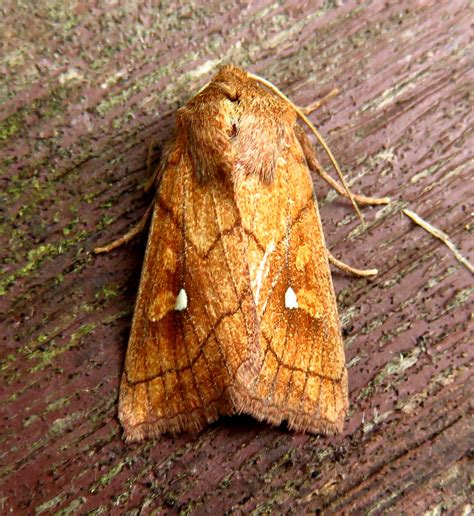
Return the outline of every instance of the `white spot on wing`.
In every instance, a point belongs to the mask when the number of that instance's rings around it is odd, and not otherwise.
[[[296,295],[294,291],[290,286],[286,291],[285,296],[285,307],[290,309],[294,309],[298,308],[297,296]]]
[[[181,288],[176,299],[176,301],[174,309],[177,311],[182,311],[186,309],[187,307],[188,301],[186,291],[182,288]]]

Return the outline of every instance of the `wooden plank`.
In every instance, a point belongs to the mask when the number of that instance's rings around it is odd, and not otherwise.
[[[222,513],[350,512],[375,513],[469,512],[472,440],[469,399],[472,395],[472,274],[457,261],[446,247],[401,214],[402,207],[412,209],[451,237],[464,255],[472,258],[473,142],[471,8],[468,1],[330,2],[223,2],[114,3],[82,2],[3,3],[0,30],[2,35],[0,137],[2,223],[0,227],[1,278],[0,506],[6,514],[107,512]],[[106,256],[92,256],[89,250],[122,234],[140,217],[151,199],[140,191],[146,177],[145,158],[149,141],[163,142],[173,123],[175,110],[203,85],[220,63],[231,62],[269,79],[299,105],[307,105],[337,86],[342,92],[311,118],[326,138],[355,191],[394,199],[387,208],[363,208],[369,226],[363,230],[348,202],[339,199],[319,180],[316,184],[328,246],[336,256],[358,267],[378,267],[381,273],[372,280],[356,279],[334,272],[349,367],[351,408],[343,435],[331,438],[298,434],[241,416],[223,419],[201,433],[125,446],[116,414],[117,395],[145,243],[145,236]]]

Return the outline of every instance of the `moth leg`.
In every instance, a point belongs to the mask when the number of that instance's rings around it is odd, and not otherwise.
[[[324,170],[318,161],[316,155],[316,153],[310,141],[301,127],[296,126],[296,134],[306,158],[309,169],[316,173],[341,195],[345,197],[349,197],[345,189],[328,174]],[[390,198],[386,197],[380,198],[369,197],[358,194],[352,194],[354,200],[358,203],[364,205],[382,205],[390,203]]]
[[[144,191],[147,192],[152,188],[155,183],[157,176],[159,172],[159,167],[157,166],[151,173],[152,167],[152,150],[156,142],[154,138],[148,144],[146,164],[147,168],[148,178],[146,182],[144,187]]]
[[[331,99],[337,95],[338,95],[340,90],[337,88],[335,88],[325,96],[319,100],[314,102],[309,105],[305,107],[300,107],[300,110],[306,115],[308,115],[319,108],[326,103]]]
[[[94,253],[96,254],[109,252],[126,243],[132,239],[144,230],[153,211],[154,202],[152,202],[142,217],[136,225],[131,228],[128,232],[119,238],[112,242],[104,246],[94,248]]]
[[[327,250],[329,262],[331,263],[343,271],[349,273],[353,274],[357,276],[364,277],[374,276],[379,273],[377,269],[358,269],[350,266],[341,261],[336,258]]]

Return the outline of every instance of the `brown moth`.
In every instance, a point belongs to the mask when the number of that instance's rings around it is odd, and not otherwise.
[[[154,179],[157,188],[152,207],[153,213],[120,392],[119,415],[128,441],[185,431],[198,431],[222,415],[245,413],[277,425],[286,420],[292,429],[330,435],[341,431],[348,404],[347,370],[327,252],[309,169],[325,174],[318,164],[312,147],[296,120],[303,113],[267,82],[232,66],[224,66],[204,89],[177,112],[175,131],[165,147],[164,154]],[[96,251],[107,251],[129,239],[138,229],[114,243]],[[384,203],[389,200],[350,196],[362,203]],[[340,193],[347,194],[335,181],[331,181]],[[367,275],[375,271],[354,271]],[[342,268],[353,270],[334,259]]]

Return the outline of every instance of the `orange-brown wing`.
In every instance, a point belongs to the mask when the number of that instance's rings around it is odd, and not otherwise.
[[[259,342],[263,360],[256,377],[249,387],[247,394],[239,400],[238,409],[276,424],[286,420],[292,428],[321,433],[333,433],[341,431],[348,404],[347,375],[336,304],[321,224],[313,191],[312,181],[299,145],[296,140],[282,152],[276,169],[273,183],[267,186],[254,176],[241,183],[237,198],[242,215],[244,227],[249,238],[248,251],[250,273],[259,322]]]
[[[165,432],[196,431],[220,415],[234,412],[233,398],[242,383],[250,381],[252,364],[257,364],[258,347],[256,331],[256,316],[251,289],[242,228],[230,185],[219,179],[200,184],[188,156],[182,155],[177,165],[169,165],[164,171],[157,194],[120,391],[119,415],[127,440],[138,440]]]

